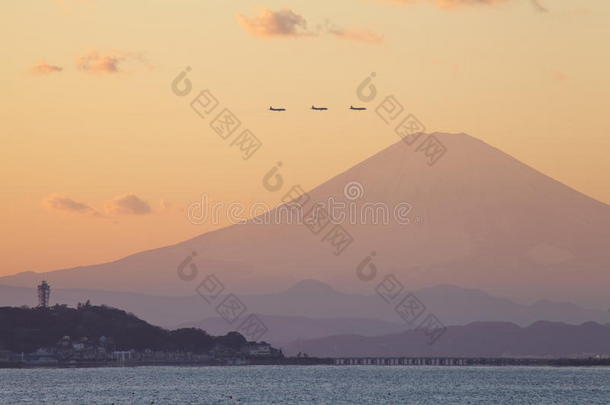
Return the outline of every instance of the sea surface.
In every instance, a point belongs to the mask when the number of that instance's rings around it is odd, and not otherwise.
[[[0,369],[0,404],[6,404],[279,404],[610,404],[610,368],[492,367],[318,366],[247,366],[243,367],[155,367],[64,369]]]

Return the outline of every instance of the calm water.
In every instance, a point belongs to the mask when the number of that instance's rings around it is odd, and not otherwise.
[[[0,404],[32,403],[39,404],[282,404],[500,404],[610,404],[610,368],[541,368],[481,367],[477,368],[447,367],[385,367],[367,366],[345,367],[322,366],[308,367],[206,367],[202,368],[168,367],[69,369],[0,370]]]

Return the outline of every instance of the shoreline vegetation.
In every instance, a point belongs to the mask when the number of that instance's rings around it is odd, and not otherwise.
[[[72,309],[63,304],[47,307],[30,308],[0,307],[0,367],[21,366],[69,367],[82,365],[171,364],[231,365],[248,364],[257,362],[284,361],[283,353],[266,342],[249,341],[239,332],[230,332],[223,336],[213,336],[198,328],[184,328],[168,330],[150,324],[125,311],[107,306],[95,306],[87,302]],[[307,363],[305,354],[302,361]]]

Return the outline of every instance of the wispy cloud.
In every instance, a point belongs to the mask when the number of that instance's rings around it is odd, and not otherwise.
[[[100,54],[96,51],[91,51],[86,54],[78,58],[77,64],[80,69],[88,72],[97,73],[119,73],[119,65],[122,60],[121,57],[105,55],[105,56]]]
[[[143,215],[150,214],[152,210],[149,204],[145,201],[134,194],[125,194],[127,195],[120,196],[110,201],[106,202],[105,208],[108,213],[112,215]]]
[[[362,29],[354,29],[334,28],[328,29],[328,33],[335,36],[340,39],[364,42],[377,44],[382,43],[384,38],[383,35],[378,34],[368,30]]]
[[[436,1],[437,5],[442,8],[452,8],[462,6],[485,5],[494,5],[507,2],[511,0],[432,0]]]
[[[514,0],[378,0],[386,3],[403,4],[412,4],[426,2],[435,4],[438,8],[445,9],[454,9],[469,6],[492,6],[507,3]],[[529,0],[535,11],[542,13],[546,13],[550,11],[544,5],[542,0]]]
[[[312,34],[307,32],[307,22],[304,17],[289,9],[285,8],[278,11],[273,11],[265,8],[258,16],[252,17],[248,17],[238,14],[238,20],[244,29],[254,36],[262,38],[285,37],[296,37]]]
[[[421,1],[427,1],[433,3],[440,8],[449,9],[464,6],[487,5],[494,5],[507,2],[512,0],[383,0],[383,1],[396,3],[399,4],[412,4],[417,3]]]
[[[327,22],[325,25],[319,25],[315,31],[308,29],[308,22],[303,16],[289,9],[285,8],[278,11],[274,11],[267,9],[263,9],[259,15],[254,17],[247,17],[238,13],[238,20],[244,29],[253,36],[260,38],[286,38],[315,37],[327,34],[339,39],[373,43],[379,43],[383,41],[383,36],[368,30],[364,29],[345,28],[337,27]]]
[[[43,199],[43,205],[51,209],[72,213],[93,216],[98,217],[102,216],[99,212],[89,205],[85,203],[79,202],[69,197],[57,194],[52,194]]]
[[[78,201],[70,197],[60,194],[54,193],[42,199],[43,206],[53,210],[61,211],[69,213],[78,214],[94,217],[103,217],[108,218],[112,216],[145,215],[153,212],[151,206],[144,200],[136,195],[131,193],[116,197],[104,203],[105,214],[99,211],[95,208],[87,203]],[[162,209],[166,211],[170,209],[170,204],[162,200]]]
[[[45,75],[53,73],[57,73],[63,71],[63,68],[59,66],[49,64],[43,61],[37,63],[37,64],[30,68],[30,72],[33,74],[38,75]]]
[[[148,65],[141,54],[128,52],[117,51],[109,52],[105,54],[95,50],[91,50],[78,58],[77,63],[78,68],[88,73],[107,74],[116,74],[124,71],[125,65],[141,64]]]

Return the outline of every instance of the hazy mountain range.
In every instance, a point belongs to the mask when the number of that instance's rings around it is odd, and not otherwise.
[[[511,323],[499,322],[478,322],[462,326],[450,326],[443,336],[431,345],[421,331],[410,331],[382,336],[370,337],[354,335],[341,335],[295,342],[283,348],[286,353],[304,352],[314,356],[345,357],[392,356],[449,356],[472,357],[585,357],[599,354],[610,355],[610,324],[602,325],[590,322],[579,325],[568,325],[561,323],[537,322],[527,327],[520,327]]]
[[[375,295],[348,294],[340,292],[326,284],[312,280],[304,280],[281,292],[261,295],[239,295],[249,312],[260,314],[269,328],[267,338],[273,342],[285,342],[300,338],[310,338],[342,333],[373,335],[402,331],[408,327],[394,311],[394,307]],[[429,312],[433,313],[446,325],[460,325],[476,321],[490,321],[501,320],[527,326],[537,320],[546,320],[571,323],[581,323],[587,321],[610,322],[610,312],[584,308],[571,304],[540,301],[530,305],[519,304],[507,299],[495,297],[480,291],[445,285],[434,286],[412,291],[426,306]],[[124,309],[151,323],[165,327],[190,326],[200,327],[214,334],[222,334],[236,327],[219,319],[214,307],[197,295],[181,297],[168,297],[131,293],[52,288],[51,303],[64,303],[74,307],[78,302],[89,300],[94,304],[104,304]],[[36,305],[35,288],[0,286],[0,306]]]
[[[43,273],[26,272],[0,278],[0,284],[31,287],[44,278],[57,289],[87,289],[169,296],[191,296],[206,274],[215,274],[229,291],[247,295],[284,290],[301,279],[317,279],[350,292],[373,296],[375,287],[387,274],[393,274],[410,289],[445,284],[477,289],[520,301],[553,300],[606,309],[610,306],[610,207],[584,195],[534,170],[488,144],[464,134],[435,134],[447,148],[446,155],[433,166],[429,166],[424,155],[401,141],[308,192],[311,202],[331,199],[347,204],[383,203],[392,208],[402,203],[411,204],[410,223],[405,226],[392,219],[386,224],[342,224],[355,240],[340,256],[335,256],[329,243],[322,242],[323,234],[314,235],[305,225],[246,223],[207,233],[175,245],[138,253],[113,262]],[[472,318],[465,303],[459,313],[440,299],[426,304],[436,311],[446,311],[448,320],[464,321]],[[175,269],[194,251],[198,252],[193,262],[200,271],[196,278],[188,283],[179,278]],[[356,276],[356,269],[373,250],[377,275],[367,283]],[[362,185],[362,197],[354,200],[343,191],[351,181]],[[276,195],[278,204],[294,183],[286,179],[280,191],[262,191]],[[374,305],[363,304],[361,317],[379,317]],[[338,316],[337,311],[320,309],[310,310],[308,316]],[[478,314],[484,319],[498,314],[480,307]],[[280,312],[276,306],[260,312],[271,316]],[[533,320],[522,313],[516,321]],[[536,303],[540,311],[551,304]],[[499,315],[496,320],[510,319]]]
[[[354,334],[365,336],[373,336],[403,332],[407,329],[405,325],[395,322],[383,320],[364,318],[313,318],[301,316],[260,315],[261,319],[269,331],[261,338],[277,347],[288,347],[295,341],[302,339],[313,339],[335,335]],[[220,317],[212,317],[199,322],[187,322],[176,327],[179,328],[195,327],[204,330],[213,335],[217,333],[224,335],[235,329]]]

